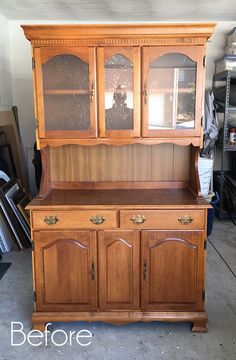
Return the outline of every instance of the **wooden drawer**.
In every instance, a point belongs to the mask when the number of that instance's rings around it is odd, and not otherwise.
[[[136,209],[132,210],[120,210],[120,226],[123,228],[129,228],[136,229],[134,228],[159,229],[166,229],[170,230],[181,229],[185,230],[192,229],[200,230],[198,229],[204,229],[205,218],[203,210],[141,210]]]
[[[74,229],[85,228],[93,228],[102,229],[109,228],[109,229],[117,227],[117,211],[113,210],[86,210],[64,211],[51,210],[49,211],[32,211],[32,223],[33,229],[69,229],[76,228]]]

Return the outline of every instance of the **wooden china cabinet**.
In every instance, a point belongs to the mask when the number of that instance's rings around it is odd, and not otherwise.
[[[205,45],[214,28],[214,24],[197,24],[69,25],[23,25],[26,37],[32,44],[37,146],[42,151],[43,173],[39,195],[30,203],[33,250],[33,266],[35,297],[35,310],[32,317],[33,328],[43,329],[46,322],[69,321],[101,321],[115,323],[125,323],[137,321],[189,321],[193,324],[192,331],[206,331],[207,315],[204,309],[205,291],[205,262],[207,210],[209,206],[200,193],[198,174],[198,156],[202,141],[202,103],[204,88]]]

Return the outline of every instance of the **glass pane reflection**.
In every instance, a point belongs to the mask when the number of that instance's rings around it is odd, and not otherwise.
[[[195,127],[195,102],[196,80],[196,63],[186,56],[182,54],[174,53],[161,56],[149,65],[148,80],[148,125],[149,129],[181,129],[185,128],[190,129]]]
[[[106,61],[105,66],[105,114],[106,130],[118,130],[133,129],[133,64],[128,58],[120,54],[116,54]]]

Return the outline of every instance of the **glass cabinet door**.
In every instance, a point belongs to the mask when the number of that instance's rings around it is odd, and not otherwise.
[[[122,47],[113,48],[98,48],[98,80],[99,88],[98,92],[99,96],[99,137],[136,137],[140,136],[140,101],[139,97],[140,81],[140,63],[139,48],[135,47]]]
[[[200,48],[200,54],[196,47],[184,47],[186,48],[175,47],[145,48],[143,50],[143,136],[154,136],[163,137],[174,136],[178,137],[187,136],[195,136],[200,135],[202,90],[202,83],[201,79],[203,71],[203,56]]]
[[[96,104],[95,81],[95,52],[94,48],[85,48],[87,47],[75,48],[66,47],[62,48],[50,48],[35,49],[36,75],[37,110],[39,133],[39,138],[84,138],[96,136],[96,125],[95,120]]]

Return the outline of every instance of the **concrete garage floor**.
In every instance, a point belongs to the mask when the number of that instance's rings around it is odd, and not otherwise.
[[[87,360],[91,359],[102,360],[143,360],[147,359],[190,360],[236,360],[236,279],[234,275],[236,271],[236,227],[229,221],[215,221],[214,230],[208,243],[206,297],[206,308],[209,316],[208,333],[202,334],[191,334],[189,323],[153,323],[145,324],[141,323],[118,326],[94,323],[90,324],[85,323],[55,324],[54,329],[62,329],[68,333],[72,330],[78,331],[85,328],[92,332],[93,337],[89,346],[83,347],[75,342],[72,346],[66,345],[59,347],[52,344],[49,339],[48,346],[42,345],[38,347],[33,347],[27,343],[16,347],[11,346],[10,327],[11,321],[17,321],[22,322],[26,333],[30,331],[30,319],[33,303],[31,273],[31,255],[29,251],[5,255],[3,260],[12,262],[12,266],[0,282],[0,360],[13,360],[18,359],[30,360],[35,359],[50,360],[54,359]],[[64,338],[58,334],[57,341],[63,342]],[[18,342],[22,340],[21,336],[13,339]]]

